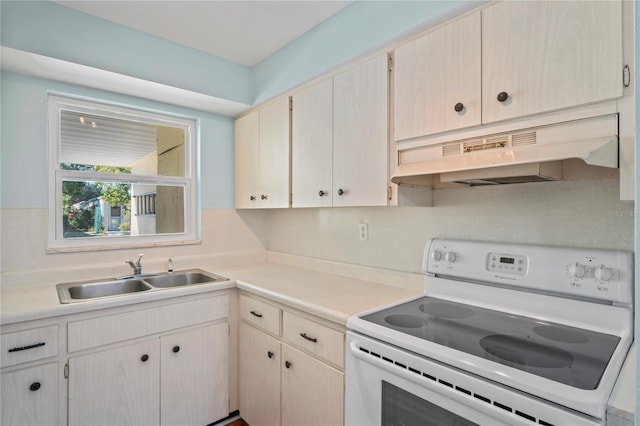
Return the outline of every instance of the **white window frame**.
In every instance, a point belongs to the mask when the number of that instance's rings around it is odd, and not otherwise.
[[[47,103],[47,124],[49,169],[48,214],[48,237],[47,252],[60,252],[158,246],[200,243],[200,222],[198,190],[199,183],[198,162],[198,136],[199,124],[198,120],[98,102],[54,95],[49,95]],[[60,169],[60,118],[63,110],[170,127],[181,128],[185,131],[185,177],[157,176],[134,174],[114,174]],[[184,232],[147,235],[131,235],[84,238],[63,238],[62,181],[124,182],[138,184],[177,186],[184,188]]]

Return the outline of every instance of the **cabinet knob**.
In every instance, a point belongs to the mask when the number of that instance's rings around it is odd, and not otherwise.
[[[503,102],[505,102],[509,97],[508,93],[506,92],[500,92],[497,96],[497,100],[502,103]]]
[[[250,197],[250,201],[255,201],[256,199],[256,197],[252,195]]]
[[[339,196],[345,195],[344,194],[345,192],[341,187],[337,192]]]
[[[149,358],[149,355],[147,354],[145,354],[141,356],[141,361],[143,362],[147,362]]]
[[[265,194],[261,195],[261,200],[265,200],[268,199],[268,195],[263,195]]]
[[[322,190],[320,190],[318,194],[319,194],[320,197],[324,197],[322,196],[326,195],[326,192]]]
[[[269,352],[268,350],[267,355],[269,359],[273,358],[274,354],[274,352],[270,351]]]
[[[454,109],[456,112],[460,112],[464,109],[464,105],[461,103],[456,103],[454,107]]]
[[[37,382],[35,382],[31,384],[29,388],[31,392],[32,391],[36,391],[40,389],[41,387],[41,383]]]
[[[173,347],[172,350],[174,353],[178,353],[180,350],[181,349],[180,346],[177,345]]]
[[[288,370],[292,365],[293,364],[289,361],[285,361],[285,366]]]

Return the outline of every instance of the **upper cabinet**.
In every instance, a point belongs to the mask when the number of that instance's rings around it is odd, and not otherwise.
[[[369,206],[387,205],[388,169],[388,70],[387,54],[382,54],[366,62],[293,94],[292,129],[292,207]]]
[[[482,123],[487,123],[616,98],[622,96],[622,20],[621,1],[516,2],[508,0],[482,10]]]
[[[285,208],[289,206],[290,154],[290,105],[288,96],[278,99],[236,120],[235,127],[236,200],[236,208]]]
[[[394,81],[394,139],[398,141],[427,136],[443,132],[618,98],[622,96],[622,6],[620,1],[569,2],[539,2],[503,1],[446,24],[397,48],[395,52]]]
[[[333,183],[334,193],[333,202],[334,206],[387,206],[388,170],[388,106],[389,102],[388,89],[388,54],[383,54],[335,76],[334,81],[334,116]]]
[[[331,207],[333,195],[333,79],[330,78],[293,94],[292,129],[292,207]]]
[[[479,11],[402,45],[395,51],[394,62],[394,140],[402,140],[481,124],[481,19]]]

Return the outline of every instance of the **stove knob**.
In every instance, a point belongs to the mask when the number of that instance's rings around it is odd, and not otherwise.
[[[610,269],[606,268],[605,268],[603,264],[602,266],[596,269],[595,268],[594,274],[596,279],[602,281],[607,281],[611,279],[612,273]]]
[[[456,254],[453,252],[449,252],[445,253],[445,260],[449,263],[454,263],[456,259]]]
[[[435,261],[439,261],[441,259],[442,255],[442,253],[438,250],[434,250],[431,254],[431,259]]]
[[[571,265],[569,268],[569,273],[571,277],[577,278],[581,278],[584,276],[585,272],[585,268],[579,264],[577,262],[575,265]]]

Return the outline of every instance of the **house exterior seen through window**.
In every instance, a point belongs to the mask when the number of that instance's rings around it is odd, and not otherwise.
[[[171,116],[50,95],[48,102],[50,185],[49,210],[49,250],[53,251],[93,246],[100,248],[196,242],[197,238],[195,133],[196,121]]]

